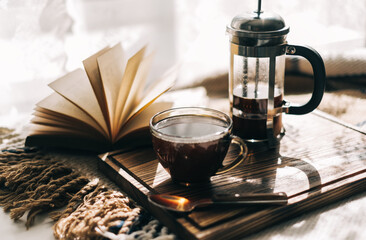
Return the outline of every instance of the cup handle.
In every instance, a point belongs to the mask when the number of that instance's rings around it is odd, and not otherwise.
[[[296,55],[301,56],[307,59],[311,63],[313,70],[314,82],[314,86],[312,95],[310,100],[305,104],[301,106],[289,106],[286,112],[290,114],[301,115],[299,114],[304,114],[308,113],[312,111],[320,104],[325,88],[326,80],[326,76],[324,63],[321,57],[317,51],[312,48],[307,46],[287,45],[286,54],[289,55]]]
[[[240,149],[240,152],[235,160],[228,164],[222,167],[217,171],[216,175],[222,174],[227,172],[233,169],[239,165],[246,157],[248,153],[248,149],[246,145],[242,139],[234,135],[232,135],[231,138],[231,143],[233,143],[239,145]]]

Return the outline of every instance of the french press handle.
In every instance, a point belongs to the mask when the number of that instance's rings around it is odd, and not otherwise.
[[[301,56],[305,58],[309,61],[311,65],[313,70],[314,82],[314,86],[312,95],[310,100],[305,104],[301,106],[290,106],[286,112],[289,114],[295,114],[297,115],[306,114],[313,111],[320,103],[322,99],[324,93],[326,81],[325,67],[322,59],[318,52],[314,49],[310,47],[306,46],[287,45],[286,52],[287,55],[296,55]]]

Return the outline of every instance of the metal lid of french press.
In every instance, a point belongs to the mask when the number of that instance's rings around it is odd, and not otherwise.
[[[240,38],[258,38],[263,39],[270,38],[274,38],[285,35],[289,32],[289,27],[285,23],[282,17],[275,13],[269,12],[265,12],[261,10],[261,1],[259,0],[258,3],[258,9],[251,13],[246,13],[235,16],[232,20],[231,24],[227,28],[227,32],[232,36]]]

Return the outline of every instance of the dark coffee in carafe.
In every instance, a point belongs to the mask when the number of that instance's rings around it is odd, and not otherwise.
[[[248,89],[238,88],[234,89],[233,94],[233,133],[245,140],[264,140],[268,138],[267,133],[267,115],[268,93],[268,88],[262,85],[257,86],[257,90],[254,92],[254,86],[248,85]],[[276,136],[281,133],[282,125],[282,115],[280,113],[273,117],[273,135]],[[281,107],[283,102],[283,95],[277,88],[275,91],[274,103],[274,107]]]

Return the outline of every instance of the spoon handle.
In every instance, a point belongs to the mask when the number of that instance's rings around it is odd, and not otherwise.
[[[232,194],[216,194],[212,196],[212,201],[215,203],[233,203],[258,204],[266,204],[283,205],[287,204],[287,200],[288,200],[287,194],[283,192],[278,192],[280,193],[249,193],[242,194],[238,193]]]

